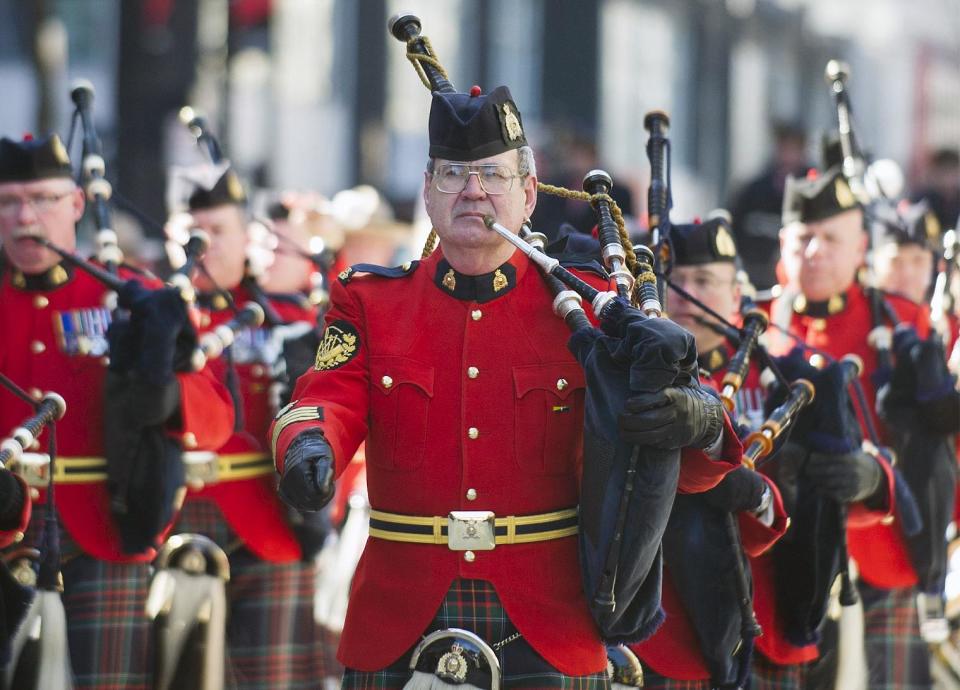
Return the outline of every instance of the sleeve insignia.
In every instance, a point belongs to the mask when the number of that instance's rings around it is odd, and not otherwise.
[[[347,321],[337,320],[328,325],[317,351],[314,368],[318,371],[325,371],[339,368],[351,360],[359,353],[360,341],[358,333],[354,326]]]

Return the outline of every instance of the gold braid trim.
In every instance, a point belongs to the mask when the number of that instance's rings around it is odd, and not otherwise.
[[[444,78],[449,80],[448,74],[438,60],[430,42],[427,37],[422,35],[407,41],[407,50],[406,57],[410,61],[425,87],[429,90],[433,90],[429,79],[423,69],[421,63],[426,63],[432,65]],[[414,52],[413,48],[417,41],[422,41],[423,46],[429,55]]]
[[[637,259],[628,235],[621,210],[615,200],[607,194],[601,194],[591,195],[586,192],[572,190],[562,187],[547,184],[540,182],[538,186],[538,191],[564,198],[577,199],[588,202],[596,208],[596,203],[601,200],[606,200],[609,205],[613,219],[616,223],[621,242],[624,248],[626,265],[632,274],[637,275]]]
[[[438,236],[434,227],[431,230],[425,242],[421,255],[421,259],[425,259],[429,257],[435,249],[438,243]]]

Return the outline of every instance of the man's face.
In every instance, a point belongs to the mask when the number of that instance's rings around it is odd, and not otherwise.
[[[901,294],[918,303],[925,301],[926,295],[931,281],[934,263],[933,253],[928,249],[917,244],[911,243],[901,245],[891,242],[882,246],[876,253],[876,261],[875,265],[878,283],[882,289]]]
[[[670,279],[684,290],[729,320],[736,320],[739,309],[741,290],[736,278],[736,270],[734,265],[728,262],[713,262],[705,264],[689,266],[679,265],[674,266]],[[718,346],[723,339],[721,335],[699,323],[696,318],[712,319],[703,310],[677,295],[673,295],[670,301],[669,317],[694,335],[699,350],[704,352]]]
[[[863,263],[867,245],[867,236],[862,227],[862,212],[858,209],[853,209],[821,221],[791,224],[781,230],[781,246],[782,264],[787,276],[787,284],[797,286],[809,301],[824,301],[847,290],[854,281],[857,271]]]
[[[437,188],[443,165],[452,163],[457,166],[500,166],[506,174],[517,175],[519,155],[515,149],[497,155],[467,163],[460,163],[437,159],[434,163],[434,174],[425,173],[424,199],[427,212],[444,247],[463,249],[495,249],[505,241],[483,224],[484,215],[492,215],[498,222],[517,234],[523,221],[531,215],[536,204],[536,178],[531,175],[521,178],[513,179],[509,190],[501,194],[487,194],[481,185],[480,174],[470,174],[462,191],[455,193],[443,193]]]
[[[83,192],[68,178],[56,178],[36,181],[0,183],[0,238],[4,252],[14,266],[26,274],[40,274],[59,263],[61,257],[26,237],[40,236],[68,251],[73,251],[76,246],[75,226],[83,214],[84,204]]]
[[[296,248],[309,252],[309,235],[302,225],[292,223],[287,220],[276,220],[273,224],[273,230],[279,241],[272,263],[267,269],[260,284],[267,292],[284,293],[292,293],[308,289],[311,274],[314,270],[313,264],[296,252]]]
[[[210,245],[203,259],[203,263],[216,285],[212,283],[203,272],[198,272],[194,282],[200,290],[209,291],[217,287],[231,289],[237,286],[243,278],[245,269],[247,238],[246,220],[242,209],[234,205],[224,204],[213,208],[197,210],[192,212],[195,225],[210,235]]]

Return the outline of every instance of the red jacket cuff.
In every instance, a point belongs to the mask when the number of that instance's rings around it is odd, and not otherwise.
[[[233,432],[234,422],[234,408],[228,390],[206,370],[196,373],[176,373],[180,391],[180,424],[175,433],[186,450],[217,450],[227,442]]]
[[[718,459],[711,458],[702,450],[694,448],[684,448],[681,453],[681,465],[678,492],[682,494],[700,493],[715,487],[727,473],[740,466],[743,450],[742,445],[729,419],[725,413],[724,420],[722,448]]]
[[[738,517],[742,543],[745,551],[750,557],[758,557],[773,546],[786,531],[789,525],[789,518],[786,513],[780,492],[773,481],[769,478],[762,475],[771,493],[774,519],[770,526],[766,525],[755,515],[749,512],[739,512]]]

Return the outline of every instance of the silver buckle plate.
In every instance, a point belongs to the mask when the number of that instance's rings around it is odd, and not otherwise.
[[[450,550],[458,551],[475,550],[491,550],[495,548],[495,514],[491,511],[451,511],[448,517],[448,545]]]
[[[216,483],[218,477],[217,454],[207,451],[188,451],[181,454],[185,472],[186,485],[196,490],[202,489],[205,485]]]
[[[16,463],[11,463],[10,469],[20,476],[25,482],[28,487],[37,488],[47,488],[49,484],[49,472],[50,458],[48,454],[44,453],[40,453],[24,452]]]

